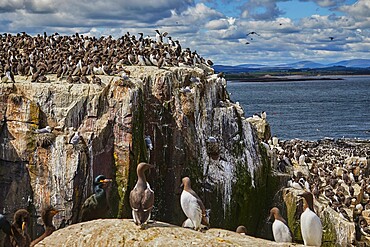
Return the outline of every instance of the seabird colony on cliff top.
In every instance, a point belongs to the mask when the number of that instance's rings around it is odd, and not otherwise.
[[[31,76],[31,82],[48,82],[47,74],[57,74],[58,79],[66,78],[69,83],[90,83],[86,76],[105,75],[126,75],[125,66],[135,65],[144,66],[157,66],[158,68],[176,66],[182,66],[201,67],[213,65],[212,61],[206,60],[195,52],[187,48],[183,50],[178,40],[173,41],[171,37],[167,38],[168,42],[164,42],[163,39],[168,33],[161,33],[156,29],[156,40],[149,37],[143,37],[143,33],[139,33],[137,37],[128,32],[117,40],[110,36],[97,38],[81,35],[77,33],[71,36],[63,36],[56,33],[49,36],[45,33],[43,35],[31,36],[25,33],[19,33],[15,35],[5,33],[0,36],[0,72],[2,82],[15,82],[14,75]]]

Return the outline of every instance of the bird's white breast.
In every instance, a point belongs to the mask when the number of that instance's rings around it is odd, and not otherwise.
[[[292,242],[292,237],[290,232],[288,226],[283,223],[283,222],[279,220],[275,220],[272,226],[273,234],[274,238],[276,242]]]
[[[320,218],[313,212],[308,208],[302,213],[300,220],[301,218],[301,227],[302,237],[304,241],[305,245],[318,246],[322,245],[321,244],[322,236],[322,226]]]
[[[197,198],[195,197],[190,193],[184,190],[183,189],[180,200],[181,206],[186,216],[192,220],[198,219],[199,217],[199,222],[200,222],[202,214],[200,206],[197,201]]]

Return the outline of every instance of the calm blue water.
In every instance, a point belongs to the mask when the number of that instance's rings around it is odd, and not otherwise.
[[[246,117],[252,116],[253,113],[265,111],[271,128],[272,134],[282,139],[290,139],[297,138],[307,140],[318,140],[326,137],[335,138],[351,138],[370,139],[370,77],[360,76],[354,77],[340,77],[345,80],[321,80],[305,81],[283,82],[247,82],[229,81],[227,87],[229,93],[232,101],[239,101],[245,112]]]

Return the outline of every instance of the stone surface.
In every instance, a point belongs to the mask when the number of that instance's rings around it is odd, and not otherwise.
[[[114,180],[107,192],[110,207],[108,218],[131,218],[131,209],[128,202],[128,195],[136,181],[136,165],[145,160],[157,167],[146,176],[155,193],[155,207],[152,214],[153,219],[180,225],[185,219],[179,201],[181,178],[189,175],[194,189],[202,199],[206,207],[211,209],[210,220],[211,226],[234,229],[243,223],[255,235],[263,221],[274,190],[269,183],[270,168],[260,148],[256,130],[244,117],[244,112],[240,105],[231,102],[225,87],[225,80],[216,76],[211,70],[186,67],[175,67],[160,69],[150,66],[127,66],[125,70],[130,71],[130,80],[123,81],[121,77],[98,75],[103,84],[70,84],[64,79],[60,80],[54,75],[47,75],[48,83],[31,83],[29,78],[16,76],[16,83],[0,84],[1,95],[0,107],[0,209],[10,219],[18,208],[27,208],[32,216],[31,236],[35,238],[42,228],[37,222],[42,207],[50,204],[57,208],[64,210],[55,217],[54,223],[57,227],[62,222],[69,224],[76,223],[82,203],[92,192],[92,182],[95,175],[102,174]],[[79,131],[82,140],[75,146],[68,143],[75,131]],[[144,138],[150,134],[154,148],[150,151],[146,149]],[[48,125],[53,128],[52,133],[39,134],[34,131]],[[218,141],[212,148],[208,140],[211,135]],[[191,92],[184,92],[184,87],[189,87]],[[192,76],[200,79],[191,81]]]
[[[322,198],[314,200],[314,205],[315,213],[320,217],[323,227],[323,231],[322,246],[349,246],[353,243],[355,243],[355,226],[353,222],[350,222],[340,217],[338,213],[328,206],[326,201]],[[300,228],[300,215],[303,211],[303,203],[302,198],[296,195],[301,194],[305,191],[292,188],[286,188],[283,192],[283,199],[285,204],[287,216],[287,221],[290,228],[294,235],[297,242],[303,242],[301,235]]]
[[[134,224],[132,220],[122,219],[106,219],[104,220],[97,220],[83,223],[75,224],[63,229],[57,231],[36,245],[40,247],[45,246],[97,246],[183,246],[274,246],[301,246],[294,244],[278,243],[262,239],[252,237],[221,229],[214,228],[209,230],[204,233],[160,222],[156,222],[148,225],[146,229],[141,230]]]

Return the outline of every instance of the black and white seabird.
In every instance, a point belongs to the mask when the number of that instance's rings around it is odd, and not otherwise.
[[[293,242],[293,235],[287,224],[287,223],[283,217],[281,216],[280,211],[277,207],[273,207],[270,211],[270,218],[275,220],[274,221],[272,225],[272,230],[275,242]]]
[[[304,245],[313,246],[321,246],[322,236],[323,231],[322,230],[322,224],[320,218],[315,214],[313,206],[313,197],[312,193],[308,192],[305,192],[305,193],[298,195],[304,198],[304,212],[301,214],[300,219],[302,237],[304,242]]]
[[[145,141],[147,149],[151,151],[153,149],[153,145],[151,139],[151,138],[148,134],[145,138]]]
[[[53,233],[56,229],[53,224],[52,221],[54,216],[58,213],[59,213],[59,210],[57,210],[51,206],[48,206],[41,211],[41,217],[44,224],[45,231],[44,232],[41,236],[31,242],[31,247],[35,245],[42,240]]]
[[[37,129],[36,128],[35,133],[41,134],[44,133],[51,133],[52,129],[50,126],[46,126],[45,128]]]
[[[81,208],[80,222],[88,221],[101,218],[105,218],[107,214],[109,207],[106,196],[105,188],[107,185],[107,183],[112,181],[112,179],[108,179],[103,175],[98,175],[95,179],[93,185],[94,190],[94,194],[87,198]]]
[[[143,162],[137,165],[137,173],[138,179],[136,185],[130,193],[129,199],[132,210],[132,214],[135,224],[143,228],[145,224],[149,221],[151,214],[152,209],[154,205],[154,193],[146,179],[145,172],[147,170],[154,167],[153,165]]]
[[[70,144],[77,145],[79,143],[80,137],[79,133],[77,130],[75,133],[71,138],[69,142]]]
[[[184,213],[191,220],[195,230],[200,230],[201,228],[201,224],[205,225],[209,228],[209,223],[208,221],[205,207],[202,201],[196,193],[192,190],[191,185],[190,178],[185,176],[182,180],[182,185],[184,186],[180,199],[180,203]]]

